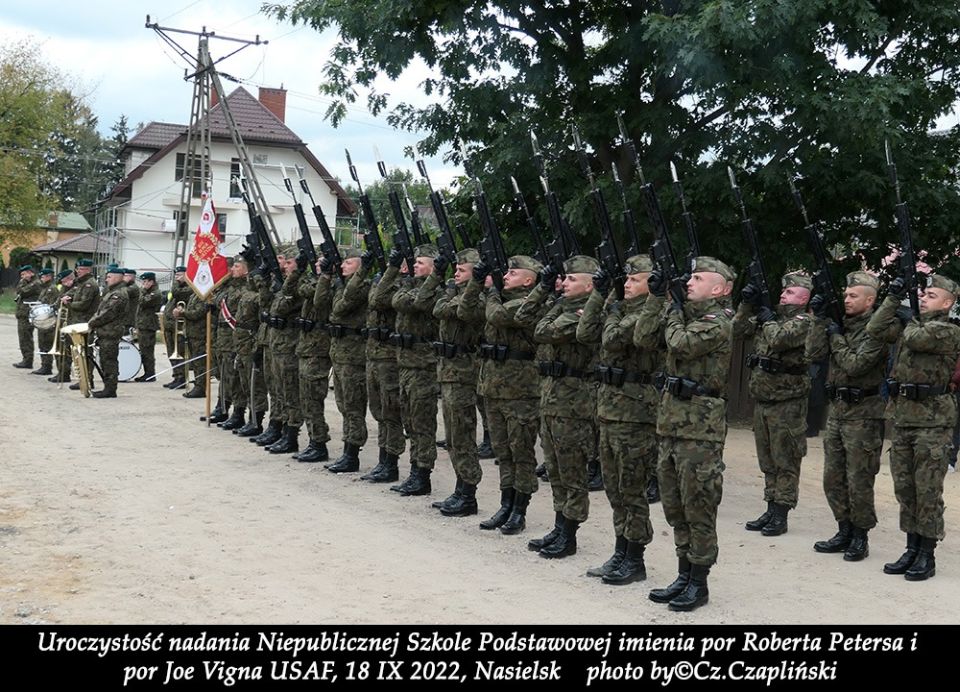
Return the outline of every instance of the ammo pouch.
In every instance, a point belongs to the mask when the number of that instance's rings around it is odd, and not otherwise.
[[[603,365],[597,365],[595,369],[595,373],[597,381],[603,384],[611,385],[617,387],[622,387],[626,381],[626,371],[622,368]]]
[[[720,393],[715,390],[706,388],[696,381],[687,378],[672,376],[666,376],[663,389],[671,394],[675,397],[682,400],[688,400],[696,396],[720,397]]]
[[[745,361],[747,367],[751,369],[759,367],[763,371],[770,374],[780,374],[801,375],[806,374],[806,368],[801,365],[789,365],[778,359],[753,353],[748,355]]]
[[[365,336],[364,330],[340,324],[331,323],[327,325],[327,330],[330,336],[336,338],[341,338],[348,335],[354,335]]]
[[[268,311],[261,311],[259,317],[260,322],[266,324],[270,325],[270,315]]]
[[[574,368],[562,361],[553,360],[555,361],[539,361],[538,364],[540,375],[554,378],[569,377],[576,377],[581,378],[596,375],[592,372],[590,373]]]
[[[400,348],[407,349],[412,348],[417,341],[417,337],[415,335],[408,333],[397,333],[395,332],[390,334],[388,339],[389,343]]]
[[[874,396],[880,393],[878,387],[865,388],[848,386],[840,386],[828,384],[825,387],[828,399],[842,401],[849,404],[856,404],[860,403],[866,398],[870,396]]]
[[[270,315],[269,320],[269,326],[273,328],[281,330],[286,328],[287,324],[287,320],[286,317],[280,316]]]
[[[295,322],[296,326],[300,328],[304,334],[311,332],[317,325],[316,321],[308,319],[302,318],[298,318]]]
[[[372,327],[367,329],[367,336],[379,342],[389,342],[390,336],[392,333],[392,329],[388,327]]]
[[[502,362],[509,359],[515,360],[528,361],[533,361],[536,355],[532,352],[514,350],[503,344],[498,344],[480,343],[478,350],[480,358]]]
[[[901,396],[908,400],[922,401],[945,393],[948,391],[947,387],[920,383],[901,383],[891,378],[886,380],[889,390],[891,396],[896,398]]]
[[[435,341],[432,344],[434,352],[437,356],[447,358],[453,358],[459,355],[466,355],[473,352],[473,348],[453,342]]]

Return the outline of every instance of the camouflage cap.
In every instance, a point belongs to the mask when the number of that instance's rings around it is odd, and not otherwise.
[[[735,271],[725,263],[715,258],[707,256],[698,256],[694,261],[693,272],[711,272],[720,274],[726,281],[734,281],[737,276]]]
[[[341,257],[343,259],[347,259],[358,258],[362,257],[363,250],[358,248],[352,248],[352,247],[340,251]]]
[[[277,256],[294,257],[299,252],[295,243],[284,243],[276,245],[275,250]]]
[[[44,268],[39,271],[40,276],[44,276],[48,275],[52,276],[54,274],[54,270],[51,268]]]
[[[440,254],[435,244],[429,243],[425,243],[418,246],[414,249],[414,256],[418,258],[421,257],[428,257],[434,259]]]
[[[939,288],[948,292],[955,296],[955,297],[960,296],[960,285],[950,278],[940,274],[931,274],[927,280],[927,287]]]
[[[863,286],[871,288],[875,290],[879,290],[879,281],[877,276],[865,271],[856,271],[846,274],[846,286],[849,287]]]
[[[479,252],[473,248],[466,248],[456,253],[456,260],[458,264],[477,264],[480,260]]]
[[[627,274],[635,274],[647,272],[651,272],[653,269],[653,264],[649,255],[643,254],[635,255],[627,259],[624,268]]]
[[[249,266],[250,262],[246,256],[242,253],[239,253],[232,258],[234,264],[241,262],[245,263]]]
[[[508,261],[508,269],[522,269],[538,273],[543,269],[543,265],[537,260],[529,256],[523,255],[517,255],[509,257]]]
[[[786,274],[782,277],[782,288],[797,287],[804,288],[812,291],[813,287],[811,277],[805,273],[797,271]]]
[[[595,258],[584,255],[575,255],[564,261],[564,269],[565,273],[580,273],[593,274],[599,270],[599,264]]]
[[[156,276],[154,272],[144,272],[138,277],[142,280],[147,280],[156,281]]]
[[[69,269],[65,269],[60,271],[57,275],[57,281],[61,281],[68,276],[72,275],[73,271]]]

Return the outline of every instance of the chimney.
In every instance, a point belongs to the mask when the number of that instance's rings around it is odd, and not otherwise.
[[[285,122],[285,113],[286,91],[282,86],[279,88],[274,88],[260,87],[258,100],[263,105],[282,122]]]
[[[216,106],[219,102],[218,93],[216,90],[211,88],[209,93],[210,103],[209,108],[211,109]]]

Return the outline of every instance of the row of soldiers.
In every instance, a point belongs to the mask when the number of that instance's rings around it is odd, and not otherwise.
[[[881,389],[887,393],[893,429],[892,470],[907,549],[883,571],[919,581],[935,575],[934,547],[943,536],[943,481],[957,407],[948,386],[960,349],[960,328],[947,320],[960,286],[937,274],[922,291],[919,316],[903,306],[904,280],[893,280],[879,309],[877,278],[863,271],[846,276],[843,325],[829,319],[821,295],[811,300],[811,280],[800,272],[786,275],[778,306],[765,308],[757,286],[746,285],[736,314],[732,309],[733,269],[713,257],[696,257],[681,286],[671,286],[646,255],[629,257],[621,297],[594,258],[577,255],[557,269],[522,255],[511,257],[501,285],[491,283],[490,271],[473,248],[457,252],[453,279],[435,245],[417,246],[412,263],[394,248],[384,273],[374,275],[374,254],[349,249],[338,267],[322,256],[311,272],[303,255],[279,249],[280,277],[270,277],[248,252],[234,259],[230,277],[206,304],[193,294],[172,313],[186,319],[189,353],[201,352],[201,327],[210,311],[219,321],[214,353],[222,404],[214,414],[220,425],[276,454],[292,453],[301,462],[327,461],[330,436],[323,409],[332,371],[336,404],[343,418],[342,451],[326,468],[333,473],[356,472],[368,437],[366,408],[377,422],[378,464],[361,478],[374,483],[399,481],[399,460],[409,439],[409,474],[390,489],[408,497],[429,494],[435,462],[438,388],[456,485],[449,497],[432,505],[447,517],[478,514],[476,492],[483,475],[475,446],[477,395],[481,398],[498,464],[501,507],[479,527],[513,535],[525,530],[527,508],[538,487],[535,450],[538,435],[548,472],[555,518],[553,529],[527,545],[547,559],[575,554],[578,528],[589,516],[587,464],[598,452],[615,525],[612,557],[587,573],[613,585],[645,580],[644,550],[653,535],[645,489],[650,476],[658,476],[666,521],[673,527],[678,563],[678,578],[648,596],[674,610],[691,610],[708,602],[707,576],[718,555],[715,515],[722,496],[727,382],[734,335],[754,336],[750,390],[756,401],[754,427],[768,510],[746,527],[772,537],[787,532],[787,514],[796,504],[811,359],[829,360],[830,411],[825,440],[824,488],[838,523],[838,534],[814,547],[854,562],[868,556],[866,533],[876,524],[872,492],[883,438]],[[305,425],[309,444],[301,452],[299,438]],[[892,346],[893,367],[886,379]]]

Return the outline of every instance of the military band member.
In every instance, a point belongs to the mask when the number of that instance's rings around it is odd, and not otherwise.
[[[948,386],[960,351],[960,328],[949,321],[949,313],[955,304],[960,288],[956,282],[944,275],[932,274],[920,294],[918,316],[901,303],[906,294],[905,281],[899,276],[888,286],[888,295],[867,324],[867,334],[884,342],[897,345],[896,355],[888,384],[890,396],[888,415],[893,421],[893,438],[890,453],[890,462],[895,492],[900,508],[900,527],[907,537],[906,550],[897,561],[883,565],[884,573],[900,575],[911,581],[921,581],[935,576],[935,544],[944,537],[943,483],[947,468],[957,404]]]
[[[157,335],[159,324],[157,313],[161,307],[162,296],[157,286],[155,272],[144,272],[140,277],[142,285],[138,295],[138,302],[135,326],[137,330],[137,338],[143,366],[143,374],[135,379],[136,382],[155,382],[155,355]]]
[[[21,361],[13,364],[13,367],[23,369],[33,368],[34,350],[33,326],[29,323],[29,315],[31,306],[26,303],[37,301],[42,290],[41,284],[32,265],[27,264],[19,267],[19,279],[16,289],[16,314],[19,344],[22,357]]]
[[[72,361],[69,350],[66,346],[65,335],[61,332],[59,339],[60,343],[53,345],[59,349],[59,355],[56,360],[58,372],[47,380],[56,383],[70,382]],[[64,269],[56,276],[60,285],[56,304],[54,306],[59,313],[61,306],[65,307],[68,305],[62,301],[73,286],[76,277],[72,269]],[[69,310],[66,310],[66,319],[61,323],[61,327],[70,324]]]
[[[38,375],[52,375],[53,356],[48,354],[53,349],[54,329],[52,325],[49,329],[37,329],[37,337],[41,363],[41,367],[30,374]],[[54,277],[54,271],[50,268],[40,269],[39,276],[42,288],[38,298],[39,302],[53,307],[57,305],[60,296]]]
[[[88,322],[97,310],[101,300],[100,291],[93,273],[93,261],[88,259],[79,259],[76,264],[75,269],[76,279],[73,286],[61,300],[69,306],[69,324],[76,324]],[[87,370],[92,387],[94,367],[92,353],[87,343]],[[80,390],[79,382],[70,385],[70,390]]]
[[[175,267],[172,285],[163,309],[164,319],[164,335],[167,353],[171,365],[173,380],[163,385],[167,389],[177,389],[186,385],[186,370],[188,366],[179,365],[188,357],[187,341],[184,330],[177,330],[175,323],[177,318],[172,313],[180,302],[186,304],[193,292],[186,280],[186,267],[181,265]],[[181,357],[176,359],[172,357],[177,352]]]
[[[125,326],[128,334],[135,326],[138,307],[140,290],[135,282],[137,274],[136,270],[131,268],[123,268],[123,280],[128,294],[127,313],[125,320]]]
[[[96,398],[116,398],[119,369],[119,341],[126,332],[126,327],[128,292],[121,269],[115,268],[108,271],[106,275],[107,288],[100,301],[97,311],[89,321],[91,332],[96,334],[104,387],[100,390],[93,392],[92,396]]]

